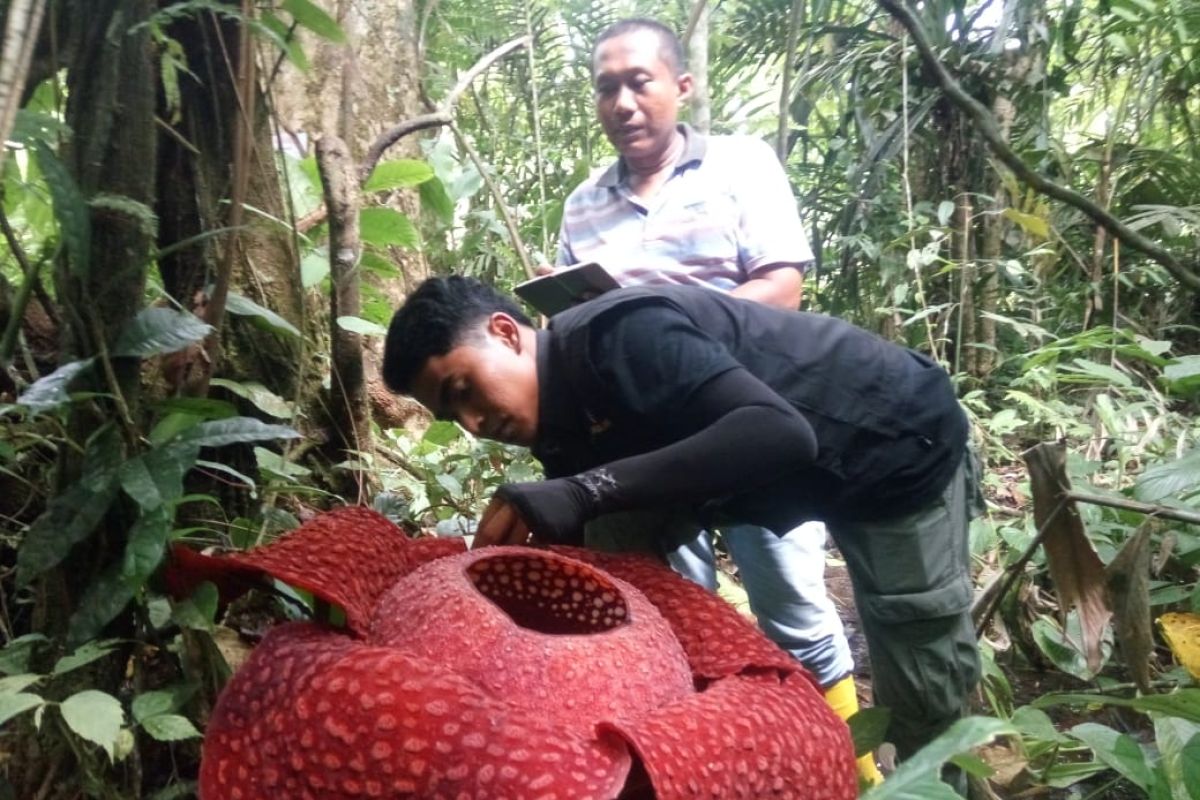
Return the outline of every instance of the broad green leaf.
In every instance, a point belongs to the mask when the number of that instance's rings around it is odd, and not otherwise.
[[[452,474],[444,473],[436,475],[435,480],[448,494],[452,498],[456,500],[462,499],[463,495],[463,490],[461,482]]]
[[[1200,735],[1200,726],[1195,722],[1172,717],[1155,716],[1154,721],[1155,742],[1161,755],[1160,770],[1166,777],[1172,800],[1195,800],[1197,784],[1194,780],[1188,780],[1197,774],[1198,742]]]
[[[300,337],[301,333],[296,327],[275,312],[256,303],[243,295],[230,291],[227,298],[227,311],[232,314],[248,317],[259,327],[279,333]]]
[[[1010,207],[1005,209],[1001,212],[1004,217],[1014,222],[1031,235],[1043,239],[1048,239],[1050,235],[1049,225],[1046,219],[1036,215],[1022,212]]]
[[[890,722],[891,714],[889,709],[881,707],[861,708],[848,721],[856,756],[862,756],[873,751],[883,743]]]
[[[195,463],[197,467],[222,473],[231,477],[247,485],[250,490],[250,498],[257,498],[256,490],[258,486],[253,479],[243,473],[238,471],[227,465],[216,462],[205,460],[199,460]]]
[[[38,575],[62,561],[76,544],[88,538],[106,512],[116,494],[116,486],[112,484],[98,491],[88,488],[80,481],[50,500],[47,508],[28,529],[17,555],[17,586],[25,586]]]
[[[41,706],[45,701],[37,694],[17,692],[12,694],[0,693],[0,727],[14,717],[31,709]]]
[[[1071,705],[1118,706],[1131,708],[1148,713],[1152,712],[1200,724],[1200,688],[1183,688],[1167,694],[1150,695],[1131,698],[1102,695],[1067,693],[1043,695],[1030,704],[1037,708],[1046,708],[1058,705]]]
[[[1195,449],[1179,459],[1154,465],[1148,468],[1139,476],[1134,490],[1136,498],[1144,502],[1152,503],[1169,498],[1182,498],[1200,490],[1200,449]]]
[[[69,643],[80,644],[97,637],[107,624],[118,616],[133,598],[135,593],[124,578],[121,561],[115,561],[107,566],[86,589],[69,621],[67,638]]]
[[[47,677],[39,674],[28,673],[8,676],[0,679],[0,696],[20,693],[25,689],[45,679]]]
[[[177,741],[192,738],[199,738],[201,734],[187,717],[174,714],[161,714],[142,720],[143,727],[150,736],[159,741]]]
[[[79,736],[102,747],[109,755],[111,760],[114,756],[114,751],[124,719],[124,714],[121,704],[115,697],[97,690],[86,690],[75,694],[63,701],[60,708],[63,717],[70,729]]]
[[[1089,680],[1094,676],[1087,664],[1085,657],[1074,644],[1064,634],[1056,622],[1045,616],[1041,616],[1031,624],[1031,633],[1040,650],[1059,670],[1084,680]]]
[[[251,417],[238,417],[226,420],[219,420],[202,423],[189,430],[181,437],[179,441],[204,447],[218,447],[231,444],[257,442],[270,440],[299,438],[300,434],[289,426],[267,424]]]
[[[171,514],[164,506],[151,510],[144,511],[129,533],[124,555],[122,577],[130,589],[135,591],[141,587],[162,561],[172,529],[171,522]]]
[[[1150,767],[1147,763],[1145,755],[1136,741],[1129,736],[1097,723],[1085,723],[1074,726],[1070,731],[1071,735],[1089,747],[1098,759],[1147,792],[1153,780]]]
[[[213,378],[210,383],[215,386],[219,386],[249,401],[258,409],[271,416],[282,419],[291,419],[295,413],[292,405],[260,383],[253,381],[244,381],[240,382],[226,379]]]
[[[186,600],[175,603],[172,612],[172,618],[182,627],[199,630],[212,631],[218,607],[219,597],[216,587],[211,582],[205,582],[198,587],[191,597]]]
[[[861,796],[866,800],[960,800],[952,788],[939,780],[941,767],[954,756],[986,743],[1000,735],[1017,733],[1010,724],[1001,720],[981,717],[969,717],[956,722],[944,733],[897,767],[896,771],[882,784],[872,788]]]
[[[271,10],[260,10],[259,14],[262,25],[273,34],[272,39],[286,54],[289,61],[303,73],[308,73],[312,68],[300,40],[290,32],[290,26],[283,22]]]
[[[69,362],[31,384],[17,399],[18,404],[26,406],[34,413],[42,413],[53,409],[69,401],[67,387],[80,373],[91,366],[93,359],[89,358],[84,360]]]
[[[298,24],[310,30],[323,38],[335,43],[343,43],[345,39],[345,34],[335,20],[324,10],[309,0],[284,0],[280,7],[292,15]]]
[[[100,491],[114,484],[124,459],[124,453],[120,433],[115,423],[108,423],[90,436],[85,447],[84,460],[80,483],[94,491]]]
[[[254,451],[258,468],[287,481],[292,481],[296,478],[304,477],[311,474],[311,470],[287,460],[281,455],[265,448],[255,446]]]
[[[432,214],[443,225],[448,226],[453,223],[455,207],[454,201],[450,197],[442,181],[436,177],[419,185],[419,191],[422,208]]]
[[[201,423],[187,430],[180,438],[165,445],[148,450],[142,455],[123,464],[120,471],[121,488],[140,505],[144,512],[160,509],[178,499],[183,493],[183,480],[187,473],[194,465],[199,453],[199,445],[185,438],[193,431],[207,423]]]
[[[107,639],[87,642],[72,653],[59,659],[55,665],[52,674],[61,675],[83,666],[110,654],[120,643],[120,639]]]
[[[134,698],[132,705],[133,718],[140,723],[151,717],[176,712],[195,692],[195,686],[182,684],[167,689],[157,690],[143,693]]]
[[[49,641],[44,635],[35,633],[23,635],[12,640],[0,651],[0,672],[11,675],[26,672],[29,668],[29,664],[34,649],[37,645]]]
[[[416,186],[430,180],[434,177],[433,169],[427,162],[413,159],[400,159],[380,162],[375,168],[362,189],[367,192],[379,191]]]
[[[462,437],[462,431],[455,423],[443,420],[432,422],[422,438],[422,441],[441,446],[445,446]]]
[[[362,242],[376,247],[397,246],[412,249],[419,249],[419,236],[411,221],[403,214],[393,209],[384,207],[364,208],[360,213],[360,235]]]
[[[162,412],[188,414],[206,420],[226,419],[237,415],[237,410],[233,404],[224,400],[206,397],[177,397],[165,399],[155,404],[156,409]],[[213,383],[223,380],[214,378]]]
[[[182,350],[190,344],[201,341],[212,331],[212,327],[191,313],[160,307],[145,308],[125,327],[113,349],[113,356],[145,357]]]
[[[1189,396],[1200,392],[1200,355],[1187,355],[1176,359],[1165,367],[1163,371],[1163,377],[1172,391],[1180,395]]]
[[[307,289],[317,285],[329,275],[331,269],[328,250],[324,247],[319,247],[306,254],[302,259],[300,265],[302,286]]]
[[[51,148],[39,142],[33,148],[52,197],[55,216],[59,223],[69,260],[71,273],[78,278],[85,278],[89,272],[91,236],[90,209],[73,178]]]
[[[337,318],[337,325],[345,330],[365,336],[373,336],[382,337],[387,335],[387,328],[359,317],[351,316],[341,316]]]

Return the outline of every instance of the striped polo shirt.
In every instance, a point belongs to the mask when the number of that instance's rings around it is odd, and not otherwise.
[[[595,261],[603,265],[621,285],[694,285],[728,291],[749,280],[765,267],[780,264],[803,265],[813,258],[787,178],[770,146],[749,136],[705,136],[686,125],[679,126],[686,144],[670,178],[650,199],[639,198],[630,190],[623,159],[589,178],[567,197],[560,233],[558,259],[559,266]]]

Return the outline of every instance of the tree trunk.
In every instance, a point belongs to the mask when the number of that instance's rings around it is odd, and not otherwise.
[[[690,29],[687,44],[688,67],[694,79],[694,86],[690,101],[691,123],[700,133],[709,133],[711,126],[711,102],[708,86],[709,58],[708,53],[709,31],[709,9],[707,0],[694,0],[697,4],[693,11],[694,24]]]

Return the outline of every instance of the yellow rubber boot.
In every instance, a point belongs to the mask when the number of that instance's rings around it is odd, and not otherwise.
[[[852,676],[847,676],[825,690],[824,696],[828,704],[842,720],[847,720],[859,710],[855,685]],[[869,753],[857,759],[857,767],[860,781],[872,786],[882,783],[884,779],[875,762],[873,754]]]

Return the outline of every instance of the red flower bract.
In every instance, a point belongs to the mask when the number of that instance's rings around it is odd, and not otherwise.
[[[643,557],[573,549],[492,548],[466,553],[460,540],[408,539],[387,520],[365,509],[344,509],[325,514],[279,541],[251,552],[219,557],[179,552],[168,580],[178,590],[197,579],[218,579],[267,572],[345,608],[349,631],[291,622],[271,631],[222,693],[205,735],[200,778],[201,800],[392,798],[579,800],[586,798],[854,798],[857,790],[853,752],[846,727],[825,704],[810,676],[723,601]]]

